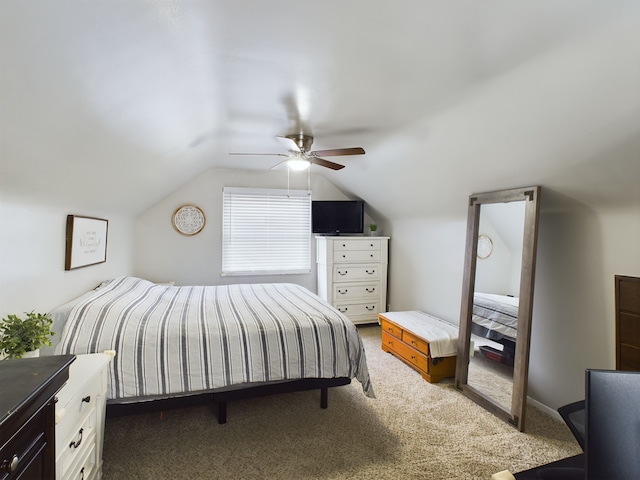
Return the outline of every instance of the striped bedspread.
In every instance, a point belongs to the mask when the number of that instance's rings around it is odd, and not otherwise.
[[[515,340],[517,336],[517,326],[519,299],[516,297],[511,297],[502,295],[481,293],[476,292],[474,296],[473,315],[472,319],[474,323],[482,326],[490,331],[496,332],[505,337]]]
[[[293,284],[257,284],[218,286],[192,286],[176,287],[159,285],[134,277],[121,277],[113,280],[88,297],[84,297],[72,308],[55,352],[80,354],[116,350],[116,355],[110,369],[109,399],[126,399],[134,397],[163,396],[187,392],[198,392],[256,382],[269,382],[308,378],[325,378],[346,377],[359,379],[366,395],[373,396],[363,345],[355,326],[337,310],[303,287]]]

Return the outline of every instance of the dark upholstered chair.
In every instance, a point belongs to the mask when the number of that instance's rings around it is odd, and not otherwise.
[[[585,443],[586,443],[585,420],[585,400],[579,400],[581,401],[574,402],[559,408],[558,411],[561,416],[575,437],[584,452],[586,448]]]
[[[560,407],[558,411],[586,453],[519,473],[514,476],[519,480],[640,480],[640,372],[604,370],[585,370],[585,389],[586,399]]]

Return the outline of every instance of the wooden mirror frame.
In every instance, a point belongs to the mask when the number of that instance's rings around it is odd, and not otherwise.
[[[469,199],[461,311],[456,369],[455,386],[465,395],[498,417],[514,425],[520,431],[524,431],[526,407],[532,312],[537,243],[540,187],[536,186],[470,195]],[[468,370],[470,358],[470,346],[477,252],[480,217],[480,206],[484,204],[506,203],[515,201],[525,201],[524,231],[519,292],[519,304],[517,324],[517,337],[514,364],[512,401],[510,410],[468,384]]]

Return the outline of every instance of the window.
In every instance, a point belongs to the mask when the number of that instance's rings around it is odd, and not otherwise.
[[[309,273],[311,270],[310,257],[311,227],[311,192],[306,190],[287,190],[236,188],[224,187],[223,192],[223,232],[222,275],[252,275]]]

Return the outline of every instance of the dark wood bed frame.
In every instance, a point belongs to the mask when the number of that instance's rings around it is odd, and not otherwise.
[[[321,408],[326,409],[328,405],[328,388],[350,384],[351,379],[343,377],[329,379],[319,378],[303,379],[271,384],[264,384],[253,387],[218,392],[214,391],[173,398],[151,400],[124,404],[107,402],[106,417],[110,418],[128,415],[158,412],[171,409],[188,407],[213,403],[217,405],[217,416],[219,425],[227,422],[227,401],[252,398],[270,395],[320,389],[321,395]]]

